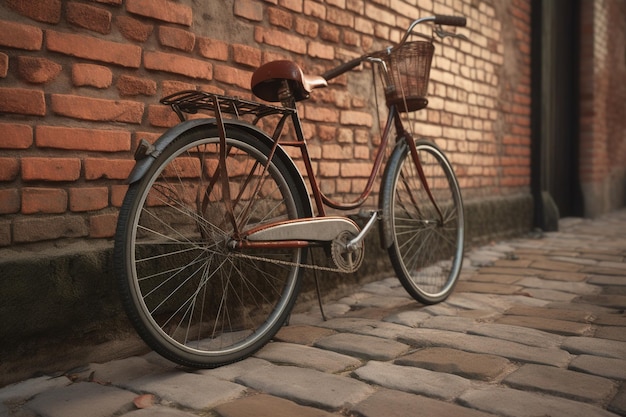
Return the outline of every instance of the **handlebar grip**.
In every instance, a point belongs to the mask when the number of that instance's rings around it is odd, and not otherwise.
[[[450,26],[458,26],[462,27],[466,26],[467,22],[466,17],[462,16],[435,15],[434,23],[436,24]]]
[[[337,67],[327,71],[321,75],[322,77],[327,80],[327,81],[337,77],[342,74],[356,67],[364,60],[364,56],[356,58],[342,64]]]

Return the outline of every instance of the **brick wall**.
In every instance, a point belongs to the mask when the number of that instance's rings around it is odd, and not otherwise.
[[[437,46],[430,87],[430,106],[416,116],[423,136],[434,138],[449,154],[468,200],[529,193],[530,169],[530,0],[325,0],[228,0],[224,1],[160,0],[5,0],[0,4],[0,222],[0,246],[74,238],[110,238],[114,233],[116,218],[126,187],[123,181],[133,167],[132,152],[139,138],[156,139],[161,131],[177,122],[173,112],[157,103],[160,97],[181,89],[196,89],[248,97],[251,72],[263,62],[284,58],[294,59],[310,73],[321,73],[339,62],[397,41],[412,18],[433,14],[466,14],[469,27],[461,30],[471,42],[449,41]],[[377,121],[369,71],[361,71],[341,78],[300,107],[314,157],[322,158],[316,166],[325,192],[350,196],[362,186],[375,150]]]
[[[626,109],[626,21],[626,2],[619,0],[583,0],[581,6],[581,74],[580,87],[581,93],[580,114],[580,175],[586,216],[595,216],[626,205],[626,121],[624,117]]]

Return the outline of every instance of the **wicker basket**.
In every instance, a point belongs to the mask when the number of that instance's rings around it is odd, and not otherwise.
[[[401,47],[379,57],[384,61],[386,68],[382,75],[387,106],[395,105],[400,112],[410,112],[425,108],[428,102],[425,97],[427,92],[430,70],[434,49],[432,42],[424,41],[405,42]]]

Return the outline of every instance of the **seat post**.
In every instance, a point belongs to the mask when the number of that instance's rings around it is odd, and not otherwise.
[[[278,91],[278,97],[282,105],[287,108],[295,109],[295,105],[296,101],[294,96],[293,91],[290,86],[288,80],[282,80],[281,85]]]

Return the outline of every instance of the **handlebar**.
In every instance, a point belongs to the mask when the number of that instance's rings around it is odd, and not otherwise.
[[[467,21],[464,16],[435,15],[418,19],[412,22],[400,42],[392,48],[396,48],[404,44],[413,31],[415,27],[419,24],[427,22],[432,22],[436,25],[456,26],[461,27],[466,26]],[[372,56],[371,52],[370,54],[366,54],[341,64],[338,66],[323,73],[322,77],[328,81],[358,66],[364,61]]]

